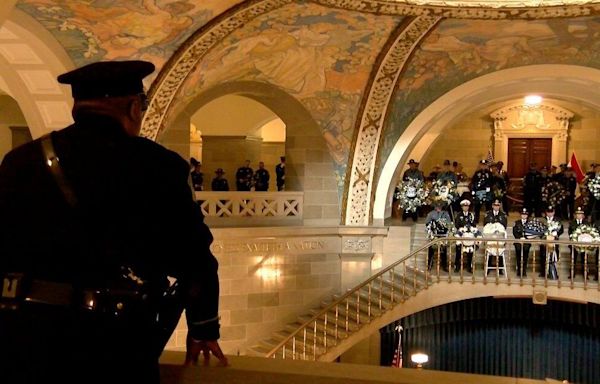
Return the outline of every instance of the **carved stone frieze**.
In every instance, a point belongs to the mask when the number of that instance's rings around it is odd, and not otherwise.
[[[535,19],[586,16],[600,12],[600,0],[516,0],[494,1],[482,0],[476,1],[428,0],[312,0],[323,5],[351,10],[388,15],[413,16],[438,16],[448,18],[491,19]]]
[[[342,253],[366,253],[371,252],[371,237],[358,237],[356,238],[344,238],[342,245]]]
[[[376,156],[378,150],[381,133],[384,123],[384,119],[396,82],[407,59],[419,41],[441,18],[436,17],[423,16],[414,19],[397,37],[386,53],[371,84],[367,99],[363,109],[361,121],[355,145],[354,154],[350,169],[344,221],[346,225],[369,225],[372,188]]]

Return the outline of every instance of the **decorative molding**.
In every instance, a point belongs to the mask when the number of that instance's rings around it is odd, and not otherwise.
[[[349,172],[344,222],[347,225],[369,225],[370,217],[372,188],[374,176],[375,162],[387,109],[400,74],[410,54],[426,33],[438,23],[439,17],[422,16],[412,20],[397,37],[384,56],[369,89],[368,96],[362,112],[361,122],[355,143],[354,154],[349,168]]]
[[[558,164],[566,161],[567,153],[567,142],[569,135],[569,130],[570,121],[574,116],[573,112],[558,106],[546,103],[534,106],[519,104],[513,104],[494,111],[490,115],[494,122],[493,127],[495,154],[496,160],[501,160],[508,164],[508,144],[510,138],[552,138],[552,164]]]
[[[371,237],[358,237],[356,238],[344,238],[342,245],[342,253],[362,253],[371,252]]]
[[[431,16],[447,18],[468,19],[539,19],[587,16],[600,13],[600,0],[577,0],[573,1],[561,0],[528,0],[490,1],[482,0],[476,1],[426,0],[311,0],[324,6],[335,7],[350,10],[386,15],[407,16]]]
[[[257,17],[292,2],[294,0],[265,0],[261,1],[252,1],[244,2],[224,13],[193,34],[172,57],[161,72],[153,84],[149,93],[150,99],[149,107],[145,115],[140,135],[155,141],[159,133],[163,128],[163,124],[173,101],[178,91],[187,77],[194,69],[198,62],[218,43],[231,33],[240,28]]]

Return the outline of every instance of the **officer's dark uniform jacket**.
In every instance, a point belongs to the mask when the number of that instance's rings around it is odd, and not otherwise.
[[[455,214],[455,226],[456,228],[460,228],[469,226],[471,227],[475,227],[476,225],[474,218],[474,214],[471,212],[465,212],[467,213],[461,211]]]
[[[506,229],[507,226],[507,216],[504,212],[500,211],[499,211],[495,216],[493,210],[491,210],[486,212],[486,214],[484,218],[484,225],[491,223],[498,223],[502,224]]]
[[[0,169],[0,272],[23,272],[36,279],[72,284],[74,288],[102,288],[121,264],[130,267],[137,276],[159,291],[165,287],[167,274],[191,285],[185,307],[190,336],[196,339],[214,340],[219,338],[217,261],[209,249],[213,238],[192,195],[188,182],[189,166],[180,156],[147,139],[126,135],[116,120],[98,115],[89,115],[78,119],[77,124],[54,133],[54,145],[65,175],[79,200],[75,211],[68,205],[45,163],[39,139],[17,148],[6,155]],[[194,253],[188,252],[192,242]],[[140,158],[145,165],[140,167]]]

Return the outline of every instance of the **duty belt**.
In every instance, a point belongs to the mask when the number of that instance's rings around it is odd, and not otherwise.
[[[71,284],[58,282],[33,279],[26,282],[23,275],[18,273],[12,273],[3,275],[2,282],[2,289],[0,293],[0,310],[17,310],[21,304],[38,304],[103,312],[107,312],[115,316],[119,316],[134,303],[138,304],[146,300],[147,296],[142,294],[138,291],[111,289],[75,289]]]

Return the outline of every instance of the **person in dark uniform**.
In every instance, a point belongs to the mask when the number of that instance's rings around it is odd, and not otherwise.
[[[573,170],[571,167],[567,166],[564,173],[564,177],[562,178],[563,184],[567,193],[564,202],[564,211],[565,217],[571,220],[574,218],[575,212],[575,197],[577,185],[577,179]]]
[[[202,191],[203,189],[203,179],[204,175],[201,169],[202,167],[201,163],[199,161],[192,157],[190,161],[190,162],[193,167],[193,169],[190,175],[191,177],[193,187],[195,191]]]
[[[461,212],[456,214],[454,220],[455,228],[459,229],[463,227],[476,227],[473,213],[469,211],[471,203],[468,199],[464,199],[460,201]],[[461,257],[462,245],[458,244],[456,246],[456,252],[454,264],[454,270],[459,272],[461,264]],[[465,252],[466,259],[463,264],[466,270],[470,273],[472,273],[472,267],[473,251]]]
[[[498,172],[499,177],[501,177],[504,182],[504,188],[505,192],[502,198],[502,209],[505,213],[509,213],[510,208],[508,196],[508,192],[510,187],[510,177],[507,171],[503,169],[503,165],[504,165],[503,161],[497,161],[496,165]]]
[[[253,179],[253,184],[256,191],[268,191],[269,185],[270,175],[268,171],[264,166],[264,162],[259,162],[259,167],[254,174]]]
[[[438,201],[434,203],[434,209],[429,212],[425,220],[425,225],[436,224],[433,222],[448,223],[452,223],[449,213],[443,209],[444,204]],[[434,266],[434,255],[439,249],[439,261],[442,269],[447,272],[448,271],[447,256],[447,245],[443,244],[428,247],[428,269],[431,270]],[[434,237],[440,237],[447,236],[449,231],[445,228],[440,232],[433,233]]]
[[[169,283],[167,275],[175,277],[185,292],[183,299],[188,325],[187,363],[197,361],[200,353],[214,353],[224,365],[227,361],[218,344],[219,334],[218,300],[219,296],[218,262],[209,250],[212,236],[193,197],[189,182],[189,163],[177,154],[149,140],[138,136],[146,103],[142,79],[154,70],[154,65],[146,61],[96,62],[59,76],[58,82],[72,86],[74,124],[15,149],[6,155],[0,166],[0,279],[3,283],[0,294],[0,374],[3,383],[37,383],[50,382],[73,383],[159,383],[158,359],[164,345],[159,329],[164,318],[157,315],[161,297]],[[89,158],[97,160],[93,173],[88,168]],[[190,239],[194,239],[195,252],[192,256],[188,250]],[[182,313],[175,310],[175,325]],[[145,167],[139,168],[139,159],[144,159]],[[148,180],[154,181],[149,189]]]
[[[492,176],[490,171],[488,170],[488,166],[486,160],[481,160],[479,163],[478,168],[471,179],[470,188],[472,192],[474,209],[473,210],[475,217],[475,223],[479,222],[481,206],[484,205],[486,210],[490,210],[492,198],[491,189]]]
[[[276,179],[277,191],[281,191],[285,190],[285,165],[286,157],[281,155],[280,159],[280,163],[276,165],[275,169],[276,175]]]
[[[521,277],[527,277],[527,266],[529,254],[531,243],[522,243],[514,242],[515,251],[515,255],[517,268],[517,274]],[[515,239],[526,239],[525,227],[529,219],[529,213],[526,208],[523,208],[520,214],[520,219],[516,220],[513,226],[513,235]]]
[[[573,271],[571,277],[575,277],[580,271],[583,276],[584,264],[585,252],[583,252],[573,248],[573,246],[569,245],[569,248],[573,254],[573,264],[572,269]],[[584,225],[589,225],[588,219],[586,221],[584,210],[579,206],[575,212],[575,217],[571,222],[570,220],[568,230],[569,238],[575,231],[579,226]]]
[[[229,187],[227,179],[224,176],[224,172],[222,168],[218,168],[215,172],[216,176],[213,179],[211,185],[211,189],[214,191],[229,191]]]
[[[243,166],[237,169],[236,174],[236,189],[239,191],[250,191],[252,186],[253,178],[253,171],[250,165],[250,160],[246,160]]]
[[[444,160],[443,165],[442,171],[437,175],[437,180],[439,180],[443,183],[450,181],[454,183],[455,186],[458,183],[457,178],[455,173],[451,168],[451,164],[449,160]]]
[[[531,163],[528,171],[523,178],[523,194],[524,206],[530,214],[534,214],[536,216],[541,216],[541,211],[539,210],[539,206],[541,199],[541,175],[539,171],[537,171],[535,163]]]
[[[486,212],[484,219],[484,225],[491,223],[498,223],[502,224],[506,229],[507,225],[507,216],[501,209],[502,202],[497,198],[492,204],[492,209]]]
[[[558,219],[555,215],[555,208],[552,206],[547,206],[545,213],[545,219],[544,221],[547,227],[553,227],[557,228],[549,234],[554,238],[551,240],[558,240],[564,231],[563,225]],[[546,277],[546,262],[550,255],[552,249],[547,249],[546,245],[540,245],[539,272],[539,277]],[[559,253],[559,245],[554,243],[554,250],[557,256]]]

